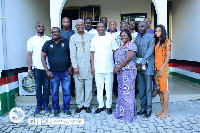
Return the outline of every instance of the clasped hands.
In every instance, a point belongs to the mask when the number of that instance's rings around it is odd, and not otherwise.
[[[142,71],[142,64],[136,64],[136,67],[138,71]]]
[[[119,66],[115,66],[115,64],[113,68],[113,73],[116,74],[120,71],[120,70]]]

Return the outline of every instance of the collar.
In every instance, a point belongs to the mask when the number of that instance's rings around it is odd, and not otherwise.
[[[122,47],[126,46],[127,44],[131,42],[132,41],[128,41],[127,43],[122,45]]]
[[[45,38],[46,37],[45,33],[41,38]],[[34,36],[39,37],[41,37],[37,35],[37,34]]]
[[[147,33],[154,34],[154,30],[152,29]],[[137,36],[140,36],[142,34],[138,33]]]
[[[85,32],[89,32],[94,30],[92,27],[90,31],[88,31],[84,29]]]

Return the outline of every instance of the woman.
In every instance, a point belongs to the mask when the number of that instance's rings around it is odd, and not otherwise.
[[[114,112],[114,116],[116,119],[120,119],[129,122],[131,122],[136,119],[137,115],[136,109],[135,90],[135,80],[137,72],[133,57],[134,57],[135,53],[137,50],[137,48],[135,44],[131,42],[132,36],[131,38],[131,34],[129,30],[125,29],[126,30],[122,30],[120,34],[120,38],[123,43],[123,44],[115,53],[115,60],[114,73],[117,74],[118,86],[118,98],[116,107],[116,111]]]
[[[165,118],[170,116],[167,113],[168,104],[169,96],[167,84],[168,84],[168,77],[170,72],[170,68],[168,63],[170,59],[171,55],[171,42],[170,40],[166,38],[166,31],[164,26],[162,25],[158,25],[155,29],[155,67],[155,78],[157,86],[158,91],[159,89],[159,93],[162,109],[162,110],[156,114],[157,118]]]

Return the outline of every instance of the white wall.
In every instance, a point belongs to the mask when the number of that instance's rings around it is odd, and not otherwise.
[[[3,45],[2,32],[2,19],[0,19],[0,74],[2,69],[3,71],[4,67],[4,63],[3,50]],[[1,16],[2,18],[2,13],[0,9],[0,18]],[[0,3],[0,7],[1,9],[1,1]]]
[[[8,69],[13,69],[27,66],[27,52],[26,48],[27,48],[26,44],[28,39],[36,34],[35,25],[37,21],[45,23],[46,30],[45,34],[50,35],[50,4],[49,0],[6,0],[6,22],[7,42],[7,49],[8,57],[7,55],[8,61]]]
[[[121,14],[136,13],[147,13],[147,17],[151,18],[151,4],[152,0],[67,0],[64,7],[79,6],[97,5],[100,5],[101,11],[101,17],[107,17],[108,19],[108,21],[114,20],[115,21],[118,23],[118,30],[119,28],[119,24],[121,20]]]
[[[200,0],[173,0],[172,3],[172,13],[173,21],[172,19],[173,25],[173,31],[172,29],[173,35],[172,54],[173,54],[172,59],[185,60],[191,61],[195,61],[200,62],[200,39],[199,41],[200,35],[200,30],[199,26],[200,22],[200,18],[199,15],[200,9],[199,4],[200,6]]]

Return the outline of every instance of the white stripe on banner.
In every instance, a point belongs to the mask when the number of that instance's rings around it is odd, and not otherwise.
[[[1,70],[0,68],[0,78],[1,76],[2,68]]]
[[[0,94],[4,93],[5,91],[6,93],[6,87],[7,86],[4,85],[0,86]]]
[[[8,84],[3,84],[5,85],[0,86],[0,94],[5,92],[9,92],[11,90],[19,87],[18,81],[14,82],[12,82]]]
[[[8,84],[9,88],[9,91],[18,87],[19,87],[19,82],[17,81],[15,82],[13,82]]]
[[[183,70],[178,68],[172,67],[170,67],[170,71],[172,72],[176,72],[187,76],[192,77],[196,79],[200,79],[200,74],[198,73],[192,72],[185,70]]]

